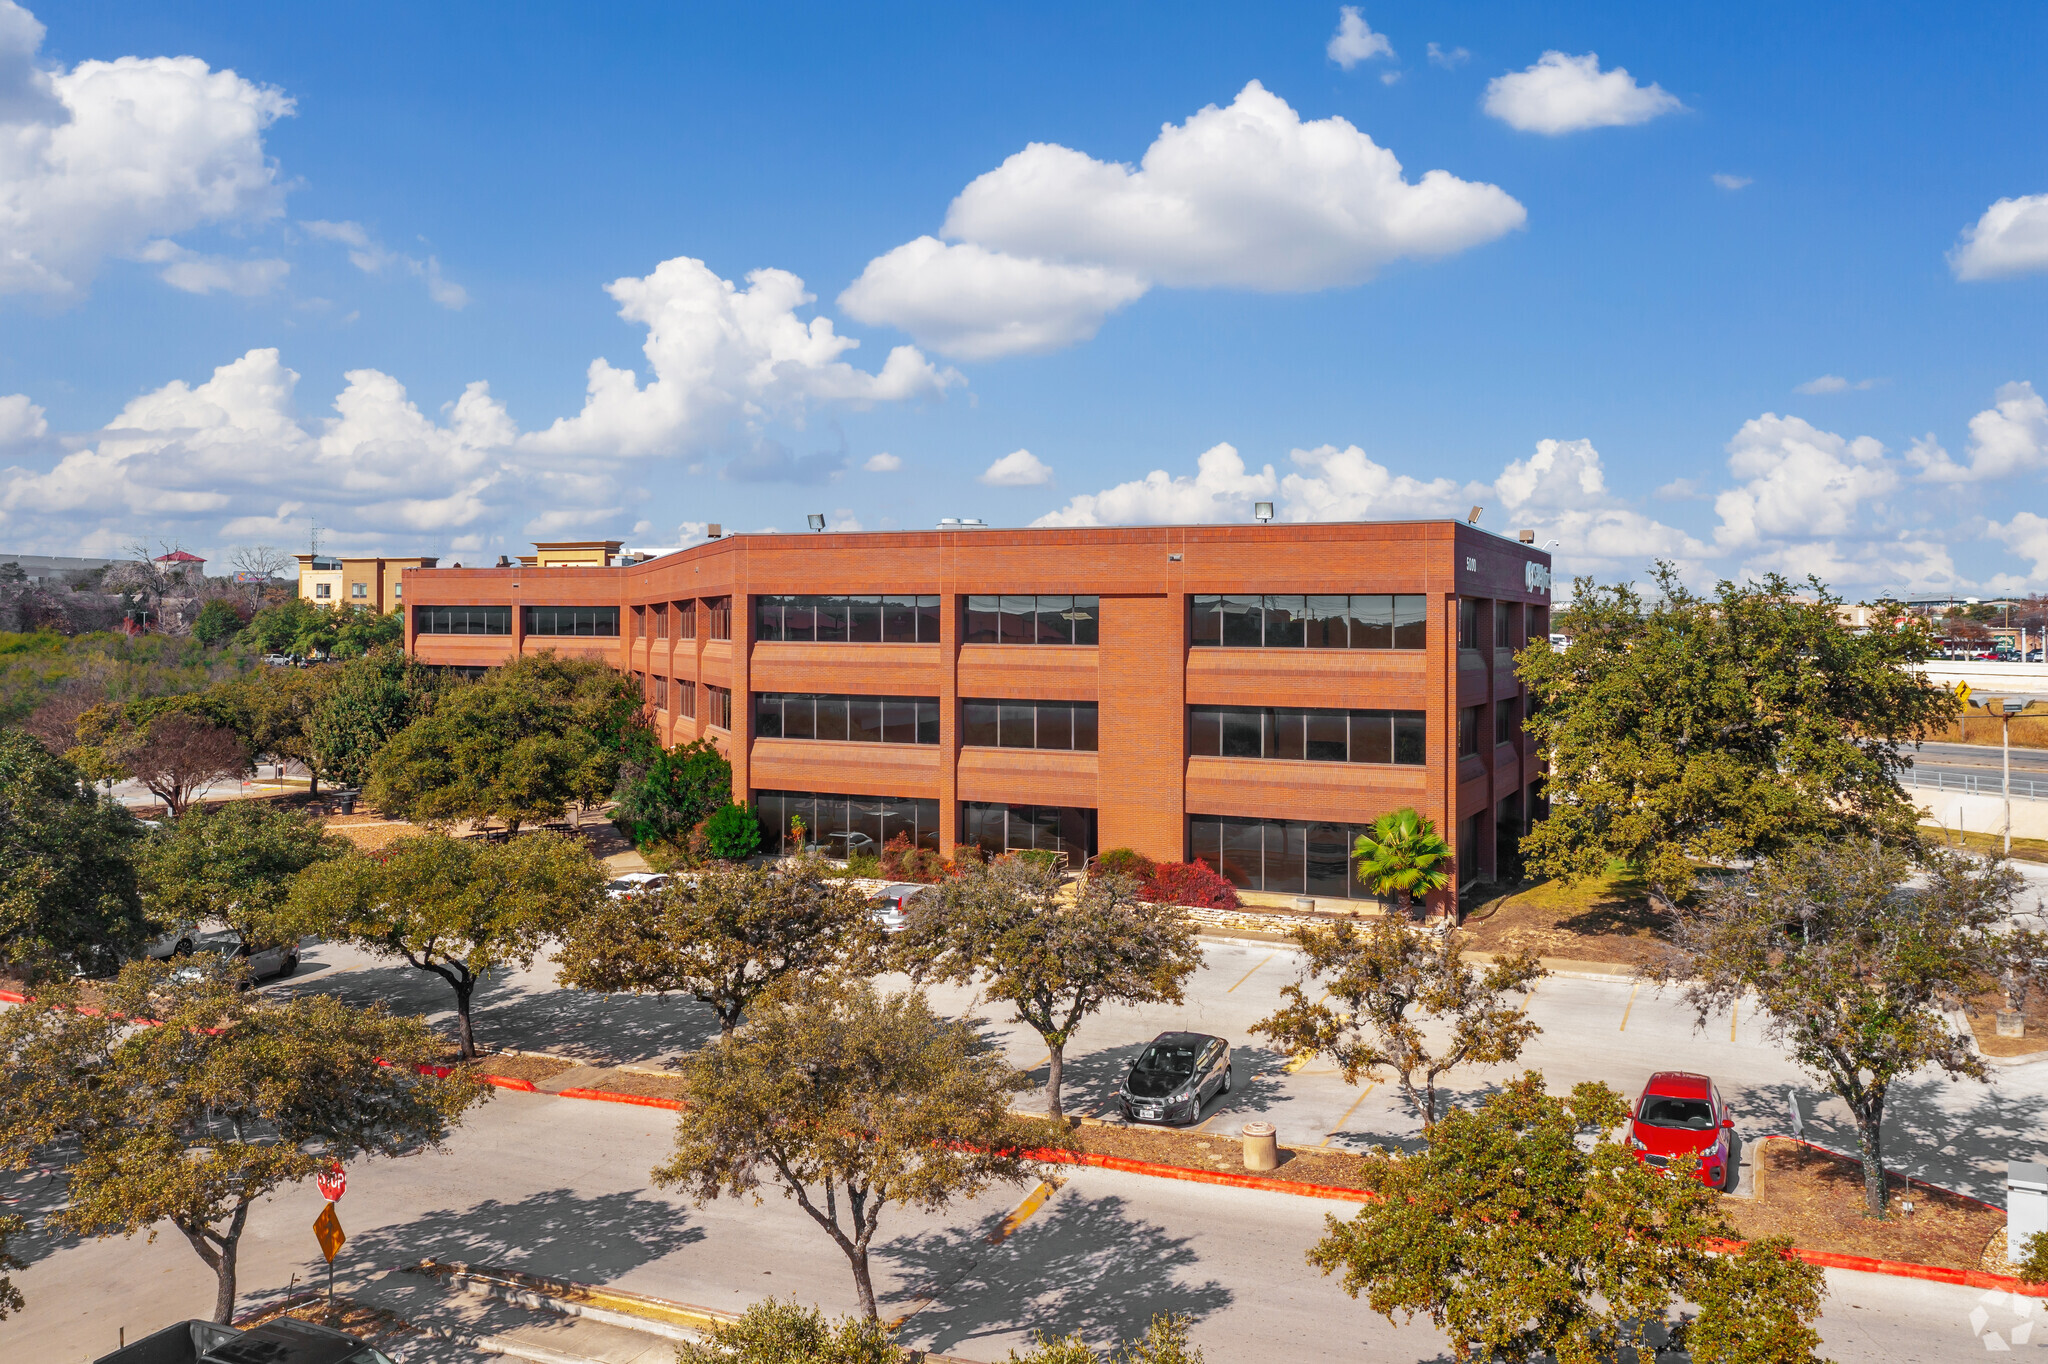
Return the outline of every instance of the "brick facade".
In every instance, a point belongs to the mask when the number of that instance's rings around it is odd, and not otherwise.
[[[1175,861],[1187,856],[1190,815],[1356,824],[1411,804],[1459,841],[1462,879],[1488,879],[1537,806],[1539,766],[1519,725],[1496,746],[1492,707],[1521,702],[1510,649],[1495,649],[1491,614],[1498,606],[1538,635],[1547,630],[1549,557],[1534,548],[1452,521],[1355,524],[733,536],[644,563],[613,566],[425,569],[405,573],[406,648],[424,663],[476,667],[547,649],[606,661],[651,679],[697,684],[694,718],[674,703],[653,715],[664,742],[710,737],[733,760],[736,798],[780,790],[937,799],[942,851],[960,839],[963,801],[1094,809],[1098,843]],[[1426,599],[1426,648],[1359,650],[1190,647],[1190,598],[1213,593],[1418,593]],[[1427,761],[1403,766],[1190,755],[1188,707],[1243,706],[1423,711]],[[756,599],[766,594],[938,594],[939,643],[801,642],[756,639]],[[852,743],[753,736],[753,692],[939,697],[938,744]],[[969,594],[1087,594],[1100,597],[1098,645],[963,643],[963,614]],[[961,703],[966,698],[1094,702],[1099,711],[1097,752],[964,747]],[[520,606],[617,607],[618,637],[526,636]],[[415,617],[421,607],[510,606],[509,634],[420,634]],[[1456,647],[1460,600],[1479,601],[1478,648]],[[1459,757],[1458,714],[1478,706],[1479,753]],[[707,687],[731,690],[732,724],[714,727]],[[730,598],[731,640],[711,640],[712,602]],[[681,635],[679,603],[695,602],[695,636]],[[666,604],[667,638],[657,637],[655,605]]]

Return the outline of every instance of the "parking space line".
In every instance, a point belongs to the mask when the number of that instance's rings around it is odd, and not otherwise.
[[[1736,1039],[1736,1033],[1739,1017],[1740,995],[1738,995],[1731,1006],[1731,1022],[1730,1039],[1732,1044]]]
[[[1325,1148],[1329,1146],[1337,1133],[1342,1131],[1353,1114],[1363,1101],[1377,1086],[1377,1081],[1367,1083],[1353,1103],[1340,1118],[1338,1124],[1331,1129],[1316,1149]]]
[[[1049,1200],[1064,1181],[1049,1178],[1040,1182],[1003,1220],[984,1240],[985,1246],[996,1247],[1012,1235]],[[978,1254],[965,1259],[932,1294],[919,1298],[900,1316],[885,1324],[890,1331],[899,1331],[913,1317],[932,1304],[980,1261],[982,1257]]]
[[[1618,1031],[1625,1031],[1629,1017],[1632,1011],[1633,1003],[1640,986],[1639,982],[1632,986],[1628,1002]]]
[[[1226,993],[1232,993],[1255,973],[1258,969],[1278,955],[1277,953],[1268,953],[1268,956],[1252,966],[1238,981],[1226,990]]]

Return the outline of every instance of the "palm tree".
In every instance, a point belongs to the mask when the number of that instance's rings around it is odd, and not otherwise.
[[[1413,898],[1419,893],[1424,895],[1449,887],[1453,849],[1438,834],[1433,823],[1409,806],[1378,817],[1369,831],[1358,835],[1354,848],[1358,877],[1377,894],[1392,896],[1401,915],[1409,916]]]

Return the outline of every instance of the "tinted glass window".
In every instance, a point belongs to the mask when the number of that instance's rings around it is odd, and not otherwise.
[[[1393,761],[1392,715],[1385,711],[1360,711],[1350,714],[1350,761],[1365,763],[1389,763]]]
[[[784,737],[808,740],[818,738],[815,714],[815,697],[807,694],[791,694],[783,697],[783,713]]]
[[[999,745],[998,706],[994,701],[970,701],[962,702],[963,720],[963,744],[969,746],[994,747]]]
[[[1072,748],[1072,706],[1058,703],[1038,703],[1037,709],[1035,746],[1041,749],[1067,750]]]
[[[1034,723],[1035,707],[1033,703],[1001,702],[999,706],[999,743],[1001,747],[1035,748]]]
[[[1190,754],[1221,756],[1221,711],[1215,708],[1190,708]]]
[[[882,711],[882,741],[892,743],[918,743],[916,718],[917,702],[911,698],[890,697],[877,699]]]
[[[940,741],[940,716],[939,703],[936,698],[919,698],[916,702],[917,728],[917,743],[937,745]]]
[[[511,634],[511,608],[507,606],[423,606],[413,608],[414,630],[420,634],[454,634],[507,635]]]
[[[877,697],[851,696],[847,699],[849,739],[858,742],[880,742],[882,737],[882,700]]]
[[[882,642],[882,599],[878,596],[855,596],[847,599],[848,638],[849,642]]]
[[[848,619],[847,600],[842,597],[811,597],[816,628],[815,638],[819,642],[839,643],[848,641]]]
[[[1406,711],[1219,707],[1189,707],[1189,752],[1196,755],[1338,762],[1421,764],[1427,761],[1423,749],[1423,713]]]
[[[1040,594],[1037,598],[1037,624],[1036,643],[1070,644],[1073,639],[1073,621],[1069,618],[1073,612],[1073,598],[1069,596]]]
[[[762,693],[755,697],[757,736],[765,738],[810,739],[836,739],[854,742],[938,743],[936,698],[883,696]]]
[[[524,608],[524,633],[542,636],[572,636],[617,637],[619,633],[619,607],[565,607],[529,606]]]
[[[882,638],[884,642],[917,642],[918,621],[916,596],[885,596],[882,600]]]
[[[782,697],[778,694],[765,694],[756,697],[755,733],[758,738],[777,738],[783,736],[782,721],[783,708]]]
[[[1001,597],[1000,642],[1006,644],[1028,644],[1036,641],[1036,598],[1032,596],[1006,595]]]
[[[1418,594],[1394,596],[1395,619],[1393,648],[1401,649],[1423,649],[1427,646],[1426,597]]]
[[[849,698],[844,695],[827,694],[817,697],[816,739],[825,740],[848,740],[847,715]]]
[[[1315,710],[1306,713],[1304,718],[1305,732],[1304,758],[1314,761],[1342,762],[1347,760],[1348,752],[1347,732],[1348,717],[1346,712],[1335,710]]]
[[[1292,760],[1301,760],[1304,756],[1304,743],[1306,716],[1304,712],[1275,710],[1267,712],[1265,719],[1267,735],[1268,756]]]
[[[763,849],[775,855],[798,851],[790,830],[792,818],[803,820],[805,846],[816,846],[835,855],[844,855],[850,842],[864,850],[873,851],[848,835],[859,835],[879,845],[901,833],[909,835],[913,845],[936,851],[939,845],[938,802],[934,799],[840,795],[803,792],[763,791],[755,792],[755,812],[763,835]]]
[[[1217,595],[1195,595],[1191,600],[1190,643],[1197,646],[1220,646],[1222,642],[1222,598]]]
[[[1349,648],[1348,626],[1349,600],[1347,596],[1323,595],[1307,596],[1304,627],[1306,647],[1336,649]]]
[[[1227,708],[1220,711],[1221,721],[1220,754],[1227,757],[1263,757],[1262,712],[1251,708]]]
[[[1394,745],[1394,763],[1406,765],[1422,765],[1427,763],[1425,739],[1425,716],[1423,712],[1393,711]]]
[[[934,594],[917,597],[918,627],[919,642],[936,643],[941,641],[940,596]]]
[[[1000,639],[1000,597],[988,595],[972,595],[967,598],[964,643],[997,643]]]
[[[1350,599],[1351,647],[1383,649],[1393,647],[1394,631],[1393,597],[1386,594],[1353,595]]]
[[[1263,642],[1261,597],[1253,596],[1225,596],[1222,600],[1222,642],[1225,647],[1261,647]]]
[[[1074,634],[1072,642],[1080,646],[1095,646],[1099,645],[1100,598],[1093,595],[1075,595],[1071,609],[1074,619]]]
[[[1305,643],[1305,630],[1306,598],[1298,595],[1267,595],[1264,599],[1264,647],[1301,648]]]
[[[1096,751],[1098,747],[1098,706],[1093,703],[1075,704],[1071,709],[1074,731],[1074,749],[1082,751]]]

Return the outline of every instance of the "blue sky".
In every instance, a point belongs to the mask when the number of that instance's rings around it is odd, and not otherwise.
[[[221,556],[238,543],[301,549],[315,520],[332,549],[479,557],[580,535],[677,546],[711,523],[795,529],[812,510],[861,529],[927,526],[949,514],[1014,525],[1246,519],[1252,500],[1276,500],[1283,520],[1485,513],[1485,525],[1557,539],[1560,572],[1636,576],[1653,556],[1677,558],[1694,577],[1816,571],[1853,598],[1888,589],[1990,593],[2048,588],[2048,348],[2048,12],[2039,7],[1338,5],[1082,8],[632,6],[0,4],[0,541],[0,550],[99,553],[142,535]]]

